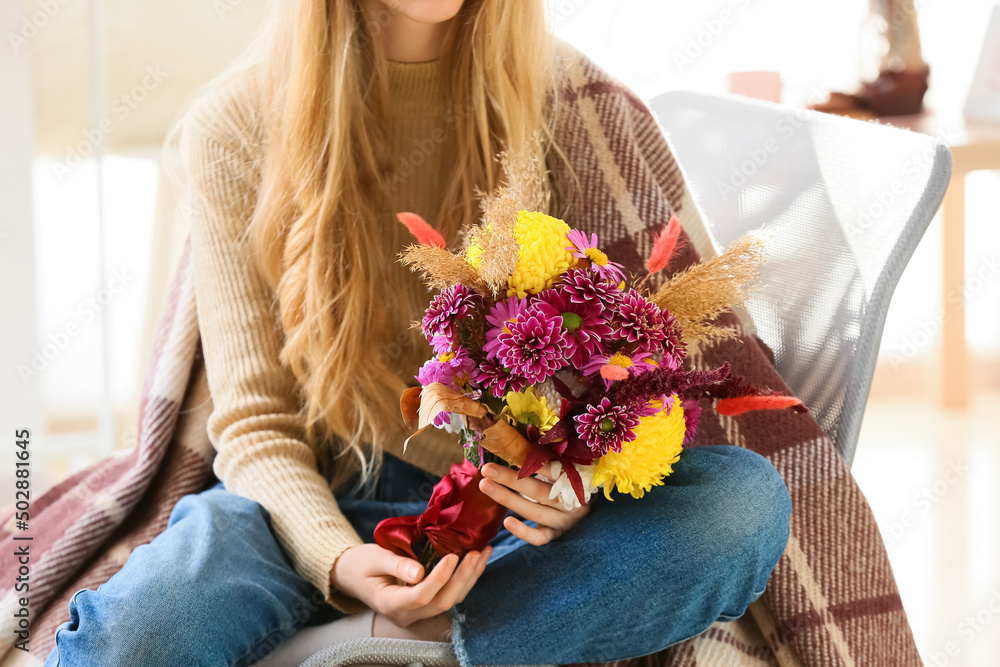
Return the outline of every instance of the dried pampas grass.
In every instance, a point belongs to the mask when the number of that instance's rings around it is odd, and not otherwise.
[[[735,330],[729,327],[720,327],[710,322],[718,316],[746,299],[758,274],[758,268],[766,259],[766,247],[772,236],[769,232],[753,231],[733,242],[720,256],[693,265],[674,276],[660,287],[650,299],[660,307],[666,309],[676,318],[685,342],[703,341],[708,342],[723,340],[737,336]]]
[[[483,289],[483,284],[481,276],[478,270],[467,262],[464,257],[454,254],[446,249],[423,245],[409,245],[399,256],[401,262],[415,272],[420,271],[423,279],[427,286],[433,289],[441,289],[459,283],[467,286],[481,293]]]
[[[509,277],[516,268],[519,249],[515,235],[518,207],[517,199],[510,193],[502,189],[498,189],[489,206],[485,209],[481,226],[475,229],[470,238],[470,244],[480,247],[480,258],[479,271],[485,285],[495,296],[505,289]]]

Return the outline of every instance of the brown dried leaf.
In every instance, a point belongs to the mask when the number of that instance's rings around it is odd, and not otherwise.
[[[422,428],[432,423],[437,414],[443,411],[475,417],[483,417],[486,413],[485,406],[452,388],[440,383],[435,382],[423,388],[418,413],[419,420],[418,425]]]
[[[483,432],[483,437],[480,444],[487,450],[503,459],[512,465],[519,466],[523,464],[531,444],[513,427],[502,418]]]
[[[416,427],[418,423],[418,412],[420,404],[422,389],[421,387],[412,387],[403,392],[400,398],[400,408],[404,423],[407,429],[412,429]]]
[[[422,388],[420,392],[416,426],[419,428],[405,440],[403,448],[404,453],[409,442],[429,426],[433,424],[434,418],[442,411],[459,414],[474,418],[483,418],[488,412],[483,405],[452,388],[440,383],[433,383]],[[413,396],[407,398],[406,394],[413,390],[407,390],[401,400],[401,409],[404,400],[411,401]],[[404,420],[408,417],[404,411]]]

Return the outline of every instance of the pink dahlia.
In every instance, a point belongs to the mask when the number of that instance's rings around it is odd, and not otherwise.
[[[661,349],[666,338],[665,323],[660,309],[654,304],[642,296],[634,289],[629,289],[623,294],[622,301],[612,321],[617,338],[626,341],[635,345],[635,350],[641,352],[654,352]]]
[[[509,332],[508,326],[516,320],[518,316],[528,308],[528,299],[522,299],[516,296],[511,296],[505,300],[497,302],[486,315],[485,320],[490,326],[486,332],[486,342],[483,348],[489,358],[495,358],[499,345],[497,339],[500,333],[505,331]]]
[[[682,340],[680,328],[677,324],[676,319],[668,310],[662,310],[661,314],[663,322],[663,329],[665,336],[663,343],[663,366],[672,370],[679,370],[686,352],[686,345]]]
[[[446,336],[454,345],[458,340],[458,329],[460,321],[470,316],[482,303],[482,297],[461,283],[444,289],[433,299],[426,312],[422,322],[422,328],[424,335],[429,342],[433,340],[435,336]]]
[[[497,338],[499,345],[496,357],[500,363],[511,371],[512,375],[523,378],[530,384],[541,382],[564,366],[570,344],[562,327],[562,319],[548,315],[535,309],[529,309],[518,316]]]
[[[609,260],[606,254],[597,247],[598,241],[597,235],[592,233],[589,240],[585,232],[574,229],[568,233],[567,238],[574,245],[566,248],[574,257],[587,260],[591,269],[602,279],[618,283],[625,279],[622,265]]]
[[[565,291],[550,288],[540,293],[532,308],[544,313],[548,316],[560,318],[569,344],[567,357],[575,368],[581,368],[592,355],[602,351],[602,340],[610,338],[612,329],[601,315],[601,308],[582,303],[573,302]]]
[[[606,455],[610,451],[621,452],[623,443],[633,440],[635,436],[634,430],[640,423],[638,416],[629,407],[612,405],[609,399],[604,397],[598,406],[588,405],[585,413],[574,416],[576,432],[597,457]]]
[[[611,282],[600,279],[592,273],[583,269],[571,269],[562,275],[558,288],[566,293],[572,302],[586,304],[598,304],[605,309],[614,311],[621,302],[622,294],[617,285]]]
[[[484,389],[490,391],[496,398],[502,398],[508,391],[521,392],[527,385],[527,381],[523,378],[511,375],[510,370],[493,360],[485,359],[480,365],[475,379]]]

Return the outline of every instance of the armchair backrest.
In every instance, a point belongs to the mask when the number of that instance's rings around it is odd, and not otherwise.
[[[951,154],[943,143],[932,137],[898,129],[735,96],[676,91],[659,96],[650,103],[672,145],[714,239],[722,248],[750,229],[764,228],[777,231],[758,287],[746,305],[758,335],[775,353],[777,368],[793,392],[806,403],[849,464],[853,458],[891,295],[903,270],[943,198],[951,173]]]

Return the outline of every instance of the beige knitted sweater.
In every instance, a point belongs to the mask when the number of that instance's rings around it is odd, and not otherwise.
[[[329,602],[342,611],[359,610],[358,601],[330,589],[330,573],[341,552],[363,541],[340,511],[326,479],[319,473],[313,449],[304,441],[304,425],[294,375],[278,361],[284,336],[271,308],[274,295],[254,266],[245,237],[257,195],[259,170],[244,168],[260,160],[260,109],[256,107],[253,76],[229,79],[194,104],[185,118],[180,147],[192,188],[193,208],[191,242],[198,319],[213,407],[208,426],[210,440],[218,451],[213,470],[229,491],[259,501],[269,512],[277,536],[296,570],[326,594]],[[393,187],[394,211],[437,212],[444,192],[441,178],[455,142],[446,140],[447,84],[442,60],[423,63],[389,63],[388,82],[393,101],[388,122],[396,162],[414,167]],[[407,461],[440,475],[461,458],[460,449],[446,439],[432,437],[406,452]],[[401,441],[388,451],[402,456]]]

